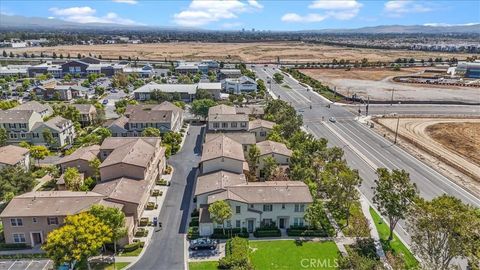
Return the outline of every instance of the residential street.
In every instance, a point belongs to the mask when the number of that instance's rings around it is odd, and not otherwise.
[[[186,137],[182,150],[168,160],[168,164],[174,167],[171,185],[167,193],[163,207],[160,212],[159,221],[164,225],[161,231],[155,232],[147,249],[141,259],[128,269],[146,270],[144,269],[171,270],[184,269],[186,260],[185,255],[185,245],[184,241],[187,230],[188,224],[189,209],[193,193],[194,183],[201,154],[201,146],[205,127],[197,125],[190,125],[189,133]]]

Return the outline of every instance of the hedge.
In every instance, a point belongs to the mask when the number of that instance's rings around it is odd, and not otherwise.
[[[26,249],[31,248],[31,247],[24,243],[0,243],[0,250],[15,250]]]
[[[199,233],[199,229],[198,226],[192,226],[188,228],[187,238],[190,240],[196,239],[200,237]]]
[[[263,229],[261,230],[257,230],[254,232],[254,236],[257,237],[280,237],[281,235],[281,231],[279,229],[273,230],[269,230]]]
[[[236,236],[239,237],[243,238],[247,238],[249,237],[249,233],[247,232],[246,228],[234,228],[230,229],[230,228],[225,229],[225,234],[224,234],[222,229],[216,228],[215,227],[214,232],[210,237],[214,239],[228,239]]]
[[[192,217],[190,222],[189,225],[190,227],[195,226],[199,226],[199,217]]]
[[[140,246],[140,242],[133,242],[133,243],[125,245],[123,248],[123,252],[131,252],[138,249]]]

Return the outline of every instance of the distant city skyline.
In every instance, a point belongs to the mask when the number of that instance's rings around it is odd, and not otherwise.
[[[168,27],[184,27],[215,30],[307,30],[345,28],[355,28],[382,25],[429,25],[433,26],[456,25],[466,25],[479,22],[480,1],[474,1],[363,1],[359,0],[335,1],[316,0],[306,1],[293,1],[229,0],[157,1],[126,0],[82,1],[33,1],[3,0],[0,9],[1,15],[14,15],[55,19],[81,23],[113,23],[127,25],[161,26]]]

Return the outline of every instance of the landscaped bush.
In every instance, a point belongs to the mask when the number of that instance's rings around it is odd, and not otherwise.
[[[167,165],[165,169],[164,170],[164,174],[171,174],[172,170],[172,167],[168,165]]]
[[[157,180],[156,183],[157,185],[164,186],[170,186],[170,182],[164,179],[159,179],[161,180]]]
[[[140,246],[140,242],[133,242],[133,243],[125,245],[123,248],[123,252],[131,252],[138,249]]]
[[[144,228],[138,228],[134,236],[137,237],[144,237],[148,235],[148,231]]]
[[[30,248],[30,246],[29,246],[24,243],[0,243],[0,250],[17,250]]]
[[[249,247],[248,240],[243,238],[236,237],[227,241],[226,248],[226,256],[219,260],[218,268],[223,269],[242,269],[247,270],[254,269],[250,262],[249,257]]]
[[[163,191],[157,190],[159,189],[154,189],[152,193],[152,196],[155,197],[161,196],[163,195]]]
[[[147,226],[149,222],[149,218],[145,217],[143,218],[141,218],[140,221],[139,226]]]
[[[148,202],[146,206],[146,210],[152,210],[156,208],[156,204],[153,202]]]
[[[199,217],[192,217],[190,222],[189,224],[190,228],[192,226],[199,226]]]
[[[191,216],[192,217],[198,217],[199,215],[199,210],[196,208],[192,211]]]
[[[225,234],[223,233],[223,229],[219,228],[215,228],[214,231],[214,232],[210,237],[210,238],[217,239],[228,239],[234,237],[248,238],[249,237],[249,233],[247,232],[246,228],[229,228],[225,229]]]
[[[199,232],[199,228],[196,226],[191,226],[193,227],[189,227],[187,235],[187,237],[189,240],[196,239],[200,237]]]
[[[296,236],[315,237],[327,237],[329,236],[328,233],[323,230],[317,230],[301,229],[289,228],[291,229],[287,229],[287,235],[290,236]]]
[[[254,232],[254,236],[257,237],[280,237],[281,235],[281,231],[279,229],[273,230],[265,230],[267,229],[259,230],[258,229]]]

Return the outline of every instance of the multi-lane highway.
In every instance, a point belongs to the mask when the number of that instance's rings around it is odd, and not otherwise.
[[[364,124],[354,120],[358,113],[358,106],[344,106],[333,104],[318,94],[304,87],[292,78],[286,76],[281,86],[273,80],[265,85],[279,98],[290,103],[303,117],[306,130],[316,136],[328,139],[330,145],[343,148],[347,162],[353,168],[358,170],[363,180],[360,190],[371,203],[373,195],[374,180],[376,179],[375,170],[380,167],[392,169],[404,169],[410,173],[411,180],[417,185],[421,196],[427,199],[431,199],[444,193],[456,196],[466,203],[479,207],[480,199],[431,168],[422,162],[376,133]],[[478,109],[472,106],[398,105],[391,106],[379,105],[370,105],[369,114],[397,113],[406,114],[455,114],[478,115]],[[256,72],[257,76],[267,82],[278,69],[271,66],[267,67],[252,67]],[[404,229],[403,222],[396,231],[405,241],[409,242],[408,234]],[[334,117],[337,121],[333,123],[327,119]],[[366,106],[360,106],[363,115]],[[285,83],[288,87],[284,87]]]

